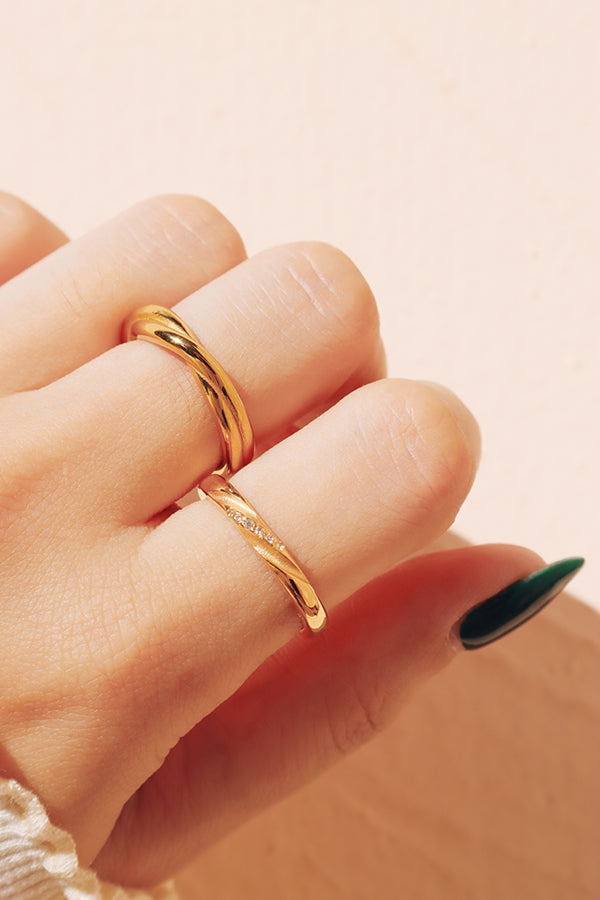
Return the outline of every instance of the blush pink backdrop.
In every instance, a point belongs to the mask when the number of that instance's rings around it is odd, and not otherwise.
[[[250,252],[291,239],[314,238],[336,243],[357,261],[379,297],[391,374],[442,381],[458,392],[481,420],[485,449],[478,481],[457,522],[457,529],[473,541],[521,541],[551,560],[574,554],[589,558],[574,587],[583,599],[600,607],[598,549],[600,493],[598,470],[600,386],[599,219],[600,4],[587,0],[490,4],[469,0],[357,0],[304,0],[300,4],[273,0],[170,0],[0,2],[0,187],[26,197],[74,236],[146,195],[172,190],[203,195],[222,209],[240,229]]]

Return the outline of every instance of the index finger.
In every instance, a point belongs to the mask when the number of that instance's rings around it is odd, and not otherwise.
[[[68,242],[67,236],[55,225],[23,200],[11,194],[0,191],[0,285],[5,283],[20,273]]]

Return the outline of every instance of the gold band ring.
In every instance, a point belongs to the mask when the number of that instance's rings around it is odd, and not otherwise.
[[[204,393],[219,427],[222,445],[222,459],[215,470],[217,474],[226,476],[240,469],[252,459],[254,448],[254,438],[251,424],[242,400],[228,375],[216,360],[200,343],[197,337],[173,310],[156,305],[149,305],[135,309],[123,324],[122,340],[128,341],[138,338],[145,340],[167,349],[186,362]]]
[[[311,632],[316,633],[322,631],[326,624],[327,618],[326,612],[316,593],[296,560],[256,511],[226,479],[217,474],[213,474],[204,479],[199,488],[224,511],[236,525],[253,548],[267,563],[292,597]]]

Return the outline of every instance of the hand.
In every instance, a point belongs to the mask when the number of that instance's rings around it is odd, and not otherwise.
[[[468,609],[540,566],[539,558],[520,547],[470,547],[414,557],[449,528],[471,485],[480,452],[477,425],[459,400],[441,386],[386,379],[376,306],[363,277],[343,254],[325,245],[308,243],[279,247],[246,260],[241,240],[230,224],[210,205],[189,197],[161,197],[141,204],[73,243],[23,203],[3,195],[0,202],[0,274],[7,280],[18,266],[26,270],[0,288],[3,330],[0,335],[0,601],[3,627],[0,633],[0,762],[2,771],[38,793],[54,822],[74,834],[81,860],[116,882],[148,886],[169,875],[209,841],[319,772],[385,725],[414,686],[449,662],[459,648],[452,629]],[[219,461],[219,437],[210,412],[186,366],[167,352],[139,341],[119,345],[120,323],[134,307],[151,302],[175,307],[240,387],[257,437],[259,456],[232,479],[301,561],[330,614],[329,628],[308,640],[287,594],[225,515],[207,499],[179,509],[173,504]]]

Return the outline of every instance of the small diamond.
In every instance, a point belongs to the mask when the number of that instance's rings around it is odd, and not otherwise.
[[[281,543],[279,543],[277,547],[278,550],[282,552],[285,551],[285,546]]]
[[[231,508],[228,508],[227,510],[227,514],[229,517],[233,517],[235,515],[235,511]]]
[[[265,537],[265,532],[263,528],[257,525],[254,530],[255,535],[260,539],[264,539]]]
[[[246,519],[243,524],[244,528],[250,531],[255,531],[255,525],[253,521],[249,519]]]
[[[233,517],[235,522],[239,524],[244,522],[244,517],[240,512],[236,512]]]
[[[275,537],[271,534],[265,534],[265,539],[268,543],[272,545],[275,544]]]

